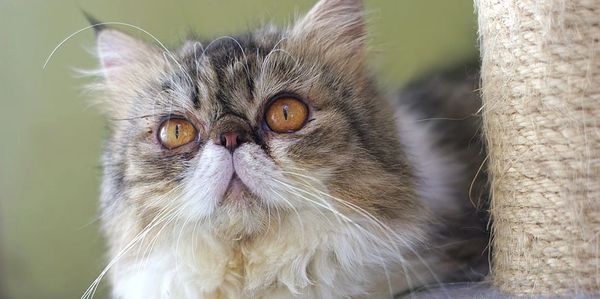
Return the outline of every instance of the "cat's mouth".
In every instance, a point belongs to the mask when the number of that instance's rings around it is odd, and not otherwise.
[[[247,188],[238,175],[234,172],[229,182],[222,200],[239,200],[243,199],[245,191],[246,192],[247,192]]]

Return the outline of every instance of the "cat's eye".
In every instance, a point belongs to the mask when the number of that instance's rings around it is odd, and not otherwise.
[[[300,130],[306,123],[308,118],[309,112],[307,105],[298,99],[290,96],[278,98],[271,102],[267,108],[265,114],[266,123],[271,130],[278,133],[291,133]]]
[[[182,146],[191,142],[195,140],[197,135],[197,131],[195,127],[188,121],[184,119],[178,118],[172,118],[165,121],[160,125],[158,135],[159,140],[163,146],[169,149],[173,149]]]

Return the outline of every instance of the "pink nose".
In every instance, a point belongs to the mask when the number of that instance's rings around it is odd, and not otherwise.
[[[226,147],[230,152],[232,152],[244,141],[240,139],[240,134],[239,134],[235,132],[226,132],[221,134],[219,140],[219,144]]]

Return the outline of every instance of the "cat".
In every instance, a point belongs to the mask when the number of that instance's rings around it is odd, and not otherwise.
[[[360,0],[320,0],[307,14],[288,27],[266,26],[251,32],[206,41],[193,36],[174,49],[140,40],[94,20],[100,79],[91,87],[99,92],[98,105],[109,120],[110,135],[104,147],[100,206],[102,229],[109,246],[109,264],[82,297],[91,298],[101,279],[108,273],[115,298],[388,298],[447,282],[479,280],[486,276],[486,174],[479,174],[485,153],[479,132],[476,66],[430,76],[408,86],[392,98],[381,92],[368,67],[363,6]]]

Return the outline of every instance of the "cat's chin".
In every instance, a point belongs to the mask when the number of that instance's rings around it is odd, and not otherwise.
[[[265,224],[268,220],[268,213],[266,208],[262,203],[260,199],[255,195],[243,184],[239,178],[233,178],[228,189],[222,199],[217,209],[211,218],[212,229],[219,235],[226,239],[244,239],[261,234],[264,230]]]

